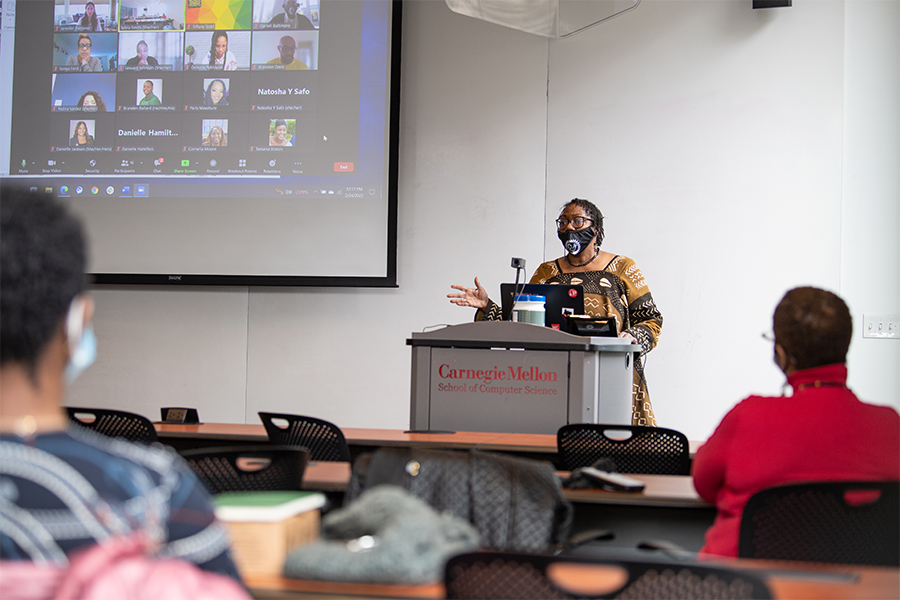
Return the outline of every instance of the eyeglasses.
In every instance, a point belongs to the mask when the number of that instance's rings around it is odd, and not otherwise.
[[[279,45],[278,48],[279,51],[283,51],[287,50],[288,51],[292,51],[292,52],[296,50],[296,46],[287,46]]]
[[[765,332],[761,334],[761,337],[765,340],[772,343],[775,343],[776,341],[774,334],[766,332]]]
[[[578,216],[570,220],[565,218],[558,218],[556,221],[559,230],[565,229],[570,223],[577,229],[584,227],[586,221],[594,222],[593,220],[587,217]]]
[[[82,43],[78,44],[78,47],[82,49],[87,49],[91,48],[91,44],[89,43]]]

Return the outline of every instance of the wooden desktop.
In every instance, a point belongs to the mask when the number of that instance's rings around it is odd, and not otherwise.
[[[475,449],[514,453],[519,455],[558,463],[556,436],[551,434],[526,434],[462,431],[446,433],[413,432],[396,429],[341,428],[354,457],[363,452],[373,451],[380,447],[409,447],[443,449]],[[192,425],[155,423],[155,427],[161,441],[179,450],[216,446],[267,443],[268,439],[263,424],[238,424],[204,423]],[[690,441],[691,457],[702,442]]]

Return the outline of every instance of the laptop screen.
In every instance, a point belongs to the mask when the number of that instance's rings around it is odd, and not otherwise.
[[[514,292],[518,291],[519,294],[546,296],[545,313],[545,325],[563,331],[567,331],[567,323],[564,315],[584,315],[584,294],[582,285],[542,284],[528,284],[520,285],[520,289],[515,291],[516,283],[503,283],[501,287],[501,304],[503,319],[510,320],[512,309]]]

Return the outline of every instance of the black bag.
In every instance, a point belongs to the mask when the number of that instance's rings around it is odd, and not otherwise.
[[[361,455],[355,463],[345,497],[345,506],[370,487],[386,484],[399,486],[439,511],[446,511],[473,524],[480,533],[482,548],[506,551],[529,552],[545,552],[566,539],[572,522],[572,507],[563,497],[560,482],[551,463],[501,454],[479,451],[450,451],[401,448],[382,448],[374,453]]]

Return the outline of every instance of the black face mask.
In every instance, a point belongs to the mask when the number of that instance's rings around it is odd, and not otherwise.
[[[590,242],[594,238],[595,234],[594,228],[591,226],[580,230],[572,231],[558,231],[558,237],[563,244],[567,252],[571,255],[578,255]]]

